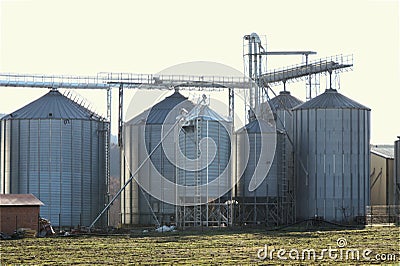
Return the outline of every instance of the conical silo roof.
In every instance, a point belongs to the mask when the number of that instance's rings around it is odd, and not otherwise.
[[[250,122],[243,127],[237,130],[237,134],[243,133],[245,130],[248,134],[255,133],[261,133],[261,131],[264,133],[270,133],[278,131],[275,127],[264,120],[260,120],[254,119],[254,120]]]
[[[291,95],[289,91],[281,91],[280,94],[270,100],[269,103],[273,111],[274,110],[290,110],[295,107],[303,103],[304,102],[295,97]]]
[[[213,110],[207,105],[199,104],[201,105],[198,105],[191,110],[186,119],[188,120],[192,120],[197,118],[200,117],[204,120],[223,121],[227,121],[227,119],[223,118],[223,117]]]
[[[74,101],[63,95],[57,90],[53,89],[43,96],[36,100],[17,110],[10,114],[3,117],[2,119],[82,119],[99,120],[103,119],[98,115]]]
[[[153,124],[163,124],[167,116],[173,108],[179,104],[184,103],[182,107],[187,108],[189,112],[194,106],[192,102],[191,102],[184,96],[176,90],[173,94],[167,97],[163,100],[138,115],[126,123],[129,124],[136,124],[140,123]]]
[[[294,108],[294,110],[311,109],[352,109],[369,110],[371,109],[353,100],[339,93],[334,89],[327,89],[325,92],[305,103]]]

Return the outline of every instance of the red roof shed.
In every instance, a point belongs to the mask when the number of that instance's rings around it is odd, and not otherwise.
[[[15,231],[20,228],[28,228],[37,232],[38,228],[38,219],[40,212],[40,206],[44,205],[41,201],[31,194],[0,194],[0,231],[7,234],[11,234]]]

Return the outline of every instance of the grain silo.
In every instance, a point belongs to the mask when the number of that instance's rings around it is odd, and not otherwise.
[[[276,121],[276,128],[281,130],[286,131],[290,139],[293,140],[293,116],[292,109],[297,106],[303,103],[303,102],[290,94],[290,92],[285,90],[280,92],[280,94],[273,98],[268,102],[273,113]]]
[[[291,220],[287,203],[293,201],[289,200],[288,181],[284,175],[285,139],[285,134],[264,120],[253,120],[244,127],[236,132],[236,178],[239,178],[235,191],[235,199],[238,203],[238,208],[236,208],[236,221],[241,224],[263,224],[271,226],[275,225],[284,224]],[[265,178],[259,186],[253,191],[249,191],[249,185],[254,175],[262,176],[267,174]],[[266,164],[269,159],[268,156],[262,155],[262,149],[273,154],[273,159],[269,172]]]
[[[161,137],[163,125],[173,124],[173,121],[166,121],[167,117],[174,119],[180,114],[182,108],[189,111],[193,108],[193,104],[185,97],[176,90],[174,93],[152,107],[125,123],[123,137],[123,149],[121,157],[121,186],[130,178],[130,174],[137,170],[140,164],[145,161],[151,151],[152,152],[161,140]],[[135,224],[148,225],[157,224],[157,221],[161,223],[171,223],[175,222],[176,209],[174,205],[166,203],[152,196],[139,186],[133,180],[122,193],[121,198],[121,206],[122,224],[127,225]],[[147,187],[152,187],[160,190],[161,197],[174,192],[163,190],[163,184],[152,184],[154,175],[160,174],[168,180],[172,182],[176,182],[176,166],[168,159],[162,146],[158,146],[150,158],[155,168],[151,167],[147,162],[138,172],[137,179],[147,184]]]
[[[285,149],[283,166],[283,175],[287,181],[288,193],[288,199],[287,208],[289,217],[288,222],[294,222],[295,218],[294,197],[295,192],[294,181],[294,146],[293,148],[294,134],[293,127],[294,121],[292,109],[304,102],[291,95],[289,91],[284,90],[280,92],[280,94],[270,100],[269,103],[271,109],[274,114],[276,126],[277,129],[283,131],[285,135],[284,138],[284,142],[279,143],[285,147],[277,147],[280,149]]]
[[[184,189],[178,192],[178,224],[182,226],[197,226],[201,225],[210,226],[218,226],[223,224],[227,225],[230,222],[227,220],[228,214],[226,202],[230,200],[231,178],[231,139],[232,123],[219,115],[205,104],[199,104],[187,115],[186,120],[179,133],[179,145],[178,149],[182,152],[183,156],[180,163],[181,168],[178,169],[177,183],[184,186],[197,188],[188,190]]]
[[[370,156],[369,146],[370,136],[370,109],[344,96],[333,89],[327,89],[324,93],[299,106],[294,109],[294,129],[295,135],[294,142],[296,161],[295,173],[296,177],[296,210],[298,220],[319,217],[329,221],[346,222],[352,222],[359,217],[365,217],[366,207],[370,201],[370,184],[369,180]]]
[[[106,200],[106,135],[109,124],[101,117],[53,89],[40,98],[20,109],[2,118],[0,127],[1,155],[0,171],[1,193],[33,194],[45,204],[41,209],[41,216],[49,219],[56,226],[66,226],[89,225],[103,208]],[[105,218],[99,223],[105,225]]]

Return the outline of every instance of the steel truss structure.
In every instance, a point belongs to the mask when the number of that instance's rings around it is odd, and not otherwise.
[[[232,211],[232,206],[229,200],[224,202],[220,199],[210,203],[194,206],[187,206],[177,207],[177,225],[180,227],[193,227],[200,226],[215,227],[232,226],[234,219]]]

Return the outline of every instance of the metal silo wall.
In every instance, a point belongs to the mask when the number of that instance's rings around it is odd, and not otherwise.
[[[246,134],[242,133],[237,134],[237,166],[238,168],[237,173],[244,172],[238,183],[238,189],[236,195],[238,197],[243,201],[248,202],[253,202],[254,200],[263,201],[269,197],[276,197],[280,194],[278,184],[282,177],[282,159],[282,151],[278,148],[284,140],[283,138],[283,134],[279,133],[277,135],[277,142],[275,154],[273,162],[267,176],[257,189],[251,192],[248,190],[249,184],[259,160],[261,149],[261,133],[257,132],[258,133],[248,133],[249,141],[249,148],[245,144]],[[249,156],[247,163],[241,154],[246,154],[248,150]]]
[[[287,180],[288,184],[288,188],[293,192],[294,187],[294,164],[295,166],[294,159],[294,148],[293,144],[294,138],[294,130],[293,126],[294,122],[293,112],[283,109],[277,109],[276,112],[277,119],[276,120],[276,126],[277,130],[280,130],[285,133],[283,141],[277,143],[277,150],[284,150],[284,166],[283,164],[284,169],[281,169],[285,172],[283,174]]]
[[[168,223],[174,220],[175,214],[175,206],[163,202],[150,195],[144,190],[141,189],[133,180],[122,193],[121,203],[122,223],[128,225],[132,224],[151,225],[157,224],[154,218],[154,214],[160,223]],[[123,174],[121,176],[121,186],[126,183],[130,176],[129,168],[132,173],[136,171],[149,154],[161,140],[161,134],[162,124],[131,124],[127,123],[124,127],[124,153],[121,162],[121,169]],[[147,161],[139,171],[136,177],[146,186],[156,189],[160,188],[162,196],[169,192],[163,190],[163,184],[158,184],[156,179],[151,177],[155,175],[156,171],[169,180],[175,183],[176,167],[170,163],[162,149],[160,145],[150,157],[151,162]],[[152,163],[155,168],[151,167]]]
[[[141,139],[141,133],[144,125],[130,125],[126,124],[124,127],[124,140],[123,151],[121,155],[121,163],[122,167],[121,172],[121,187],[125,184],[130,177],[134,170],[138,168],[139,158],[139,143],[140,142],[136,141]],[[138,184],[133,180],[126,188],[122,193],[121,198],[121,204],[122,224],[139,224],[139,210],[138,201],[139,191]]]
[[[246,144],[246,133],[243,131],[236,134],[237,139],[236,144],[237,149],[236,154],[236,178],[240,178],[236,188],[235,198],[238,202],[239,206],[236,216],[237,222],[244,224],[250,223],[257,224],[264,224],[268,226],[287,224],[293,222],[293,214],[291,214],[293,207],[293,202],[290,187],[292,185],[285,172],[285,154],[286,150],[285,146],[286,136],[283,132],[277,131],[276,136],[276,148],[272,164],[268,173],[265,179],[255,191],[250,192],[248,188],[260,156],[261,148],[261,132],[248,132],[248,147]],[[272,149],[271,143],[266,143],[265,149]],[[265,133],[264,139],[270,139],[269,133]],[[247,163],[244,154],[250,154]],[[243,173],[241,177],[239,173]],[[262,172],[262,169],[257,170]],[[262,167],[262,161],[260,166]]]
[[[163,183],[159,184],[157,179],[151,178],[157,172],[170,181],[175,183],[176,175],[176,167],[170,162],[165,154],[161,145],[154,149],[161,140],[162,124],[147,124],[145,127],[145,146],[141,151],[141,161],[143,161],[151,151],[156,150],[149,159],[154,167],[150,167],[150,162],[146,164],[140,172],[139,170],[139,178],[147,180],[151,188],[160,190],[161,200],[157,199],[145,192],[143,193],[139,193],[139,211],[140,213],[139,218],[140,224],[155,224],[152,212],[153,211],[160,223],[168,223],[174,220],[175,214],[175,206],[162,201],[166,193],[173,193],[164,190]]]
[[[121,157],[121,186],[129,179],[129,167],[132,173],[136,171],[141,164],[142,166],[137,174],[137,178],[143,186],[131,183],[122,193],[121,205],[122,223],[128,225],[132,224],[151,225],[157,224],[156,219],[161,223],[175,222],[176,207],[173,205],[165,203],[162,200],[166,195],[174,193],[174,191],[165,191],[163,181],[160,185],[157,176],[163,176],[172,182],[176,182],[176,167],[170,162],[160,146],[153,153],[149,161],[144,162],[147,158],[149,153],[157,146],[161,139],[162,129],[163,125],[170,123],[165,121],[166,117],[174,118],[180,115],[180,109],[173,110],[177,104],[184,103],[185,110],[190,110],[194,105],[176,91],[175,93],[155,105],[147,112],[146,111],[124,124],[124,135],[123,146],[124,152]],[[155,198],[140,187],[146,187],[155,193],[156,189],[161,195],[161,200]]]
[[[192,125],[183,127],[179,136],[179,146],[183,154],[190,159],[197,159],[199,152],[199,142],[201,139],[208,138],[212,139],[216,145],[216,155],[215,157],[208,166],[202,165],[203,170],[193,171],[178,169],[178,184],[190,186],[196,186],[196,176],[200,181],[200,185],[204,185],[214,180],[222,174],[227,168],[230,176],[231,172],[230,164],[231,148],[230,134],[226,130],[231,128],[231,123],[223,121],[210,120],[199,117],[195,121],[191,121]],[[218,199],[221,190],[230,186],[231,180],[227,180],[222,177],[217,187],[209,187],[207,191],[201,191],[202,197],[207,197],[206,202]],[[193,202],[193,195],[186,195],[181,200],[185,202]]]
[[[320,216],[327,220],[342,222],[352,221],[358,216],[364,216],[366,207],[369,203],[369,150],[370,128],[370,110],[356,109],[341,109],[298,109],[294,111],[295,123],[295,149],[297,153],[296,166],[296,209],[298,219],[305,219]]]
[[[0,167],[1,189],[1,194],[6,194],[10,193],[11,185],[11,129],[11,124],[6,120],[0,120],[1,124],[1,141],[0,148],[1,146],[0,160],[1,158]]]
[[[6,144],[2,146],[3,156],[10,159],[1,170],[1,176],[5,176],[6,180],[11,180],[9,193],[31,193],[38,197],[45,205],[41,207],[41,216],[49,219],[54,226],[66,226],[89,225],[104,206],[106,189],[105,150],[105,135],[106,123],[101,121],[69,119],[8,119],[2,122],[2,128],[11,133],[6,134],[4,141]],[[99,224],[105,225],[105,217]],[[7,183],[4,188],[7,190]]]
[[[293,139],[294,136],[293,131],[293,113],[283,109],[278,109],[273,112],[276,114],[276,128],[279,130],[287,131],[288,135],[290,139]]]

